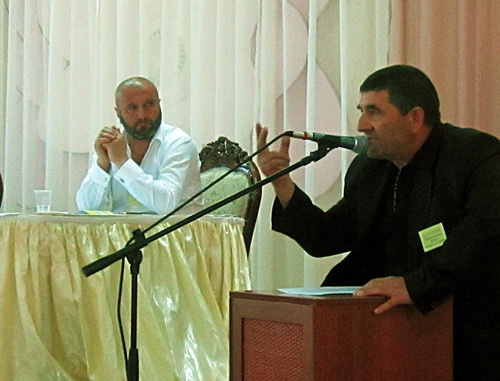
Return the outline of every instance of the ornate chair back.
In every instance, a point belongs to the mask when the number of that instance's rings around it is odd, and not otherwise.
[[[206,206],[211,205],[246,188],[250,185],[260,180],[260,174],[258,169],[253,161],[237,166],[248,156],[247,152],[243,151],[239,144],[221,136],[215,141],[208,143],[200,152],[199,156],[201,163],[201,168],[200,166],[202,186],[204,187],[213,182],[234,167],[239,166],[236,170],[221,181],[212,187],[203,194],[204,202]],[[261,199],[261,188],[241,197],[213,211],[214,215],[229,215],[244,218],[245,222],[243,232],[247,253],[249,253],[250,246],[256,221]]]

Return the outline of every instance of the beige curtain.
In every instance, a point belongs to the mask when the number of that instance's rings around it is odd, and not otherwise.
[[[388,14],[388,1],[313,1],[261,1],[256,47],[257,51],[256,74],[257,81],[256,107],[257,120],[270,127],[272,136],[284,130],[305,130],[333,134],[356,135],[358,91],[359,85],[369,73],[387,64]],[[250,258],[252,281],[255,288],[262,289],[308,285],[319,285],[326,272],[339,260],[341,256],[319,259],[312,258],[305,254],[295,242],[271,230],[269,217],[274,195],[270,187],[265,189],[257,230],[256,241]],[[354,155],[348,151],[335,150],[323,159],[293,173],[292,177],[321,207],[328,208],[341,197],[343,177],[348,164]],[[316,143],[293,141],[291,147],[292,161],[297,161],[315,149]]]
[[[0,48],[0,171],[6,184],[2,211],[30,213],[34,211],[34,189],[53,189],[53,210],[76,212],[75,194],[89,164],[93,141],[99,129],[106,125],[118,124],[113,108],[113,92],[118,82],[129,76],[140,75],[151,78],[159,87],[165,121],[180,126],[194,137],[199,147],[221,135],[239,142],[245,151],[254,152],[254,125],[258,120],[269,127],[274,135],[283,130],[304,130],[351,135],[356,134],[356,107],[359,83],[371,72],[387,64],[389,0],[63,0],[4,0],[0,6],[1,27]],[[266,186],[250,257],[253,287],[257,289],[318,284],[326,271],[339,258],[310,259],[293,241],[270,231],[271,186]],[[342,178],[353,154],[345,150],[335,150],[325,158],[293,174],[295,180],[325,208],[341,197]],[[293,159],[298,160],[316,148],[314,142],[293,141]]]
[[[464,0],[421,0],[417,1],[401,0],[391,0],[390,48],[390,63],[405,63],[417,66],[424,70],[435,83],[441,98],[442,120],[464,127],[473,127],[500,137],[500,110],[497,105],[500,94],[500,16],[500,2],[496,0],[482,0],[478,1]]]
[[[199,146],[221,134],[239,141],[250,151],[250,131],[253,120],[253,72],[251,43],[257,20],[259,2],[244,0],[171,0],[105,0],[34,0],[25,2],[5,0],[2,5],[2,26],[6,33],[2,35],[2,73],[2,100],[2,171],[6,184],[3,210],[29,212],[34,210],[34,189],[53,189],[55,210],[76,211],[75,194],[88,165],[94,139],[99,129],[106,125],[118,124],[113,108],[115,86],[126,77],[140,75],[148,77],[159,85],[164,119],[169,123],[179,125],[194,136]]]

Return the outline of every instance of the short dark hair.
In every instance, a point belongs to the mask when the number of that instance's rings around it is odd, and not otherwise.
[[[436,90],[430,79],[420,70],[414,67],[406,65],[394,65],[379,70],[367,77],[360,87],[360,92],[377,91],[388,90],[389,98],[390,103],[397,107],[401,114],[405,115],[415,107],[421,107],[425,113],[425,123],[429,126],[435,126],[441,123],[440,118],[440,101]]]

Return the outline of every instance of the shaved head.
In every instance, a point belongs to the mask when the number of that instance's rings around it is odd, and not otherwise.
[[[146,78],[142,77],[133,77],[126,79],[120,83],[117,87],[115,91],[115,103],[117,106],[122,96],[122,92],[124,88],[143,88],[152,87],[156,93],[157,98],[158,96],[158,91],[154,83]]]

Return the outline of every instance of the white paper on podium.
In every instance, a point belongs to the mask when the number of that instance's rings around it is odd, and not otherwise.
[[[352,294],[358,290],[361,286],[344,286],[340,287],[312,287],[290,288],[286,288],[278,289],[279,291],[287,294],[296,295],[308,295],[315,296],[328,295],[332,295],[339,294],[337,295],[348,294]]]

